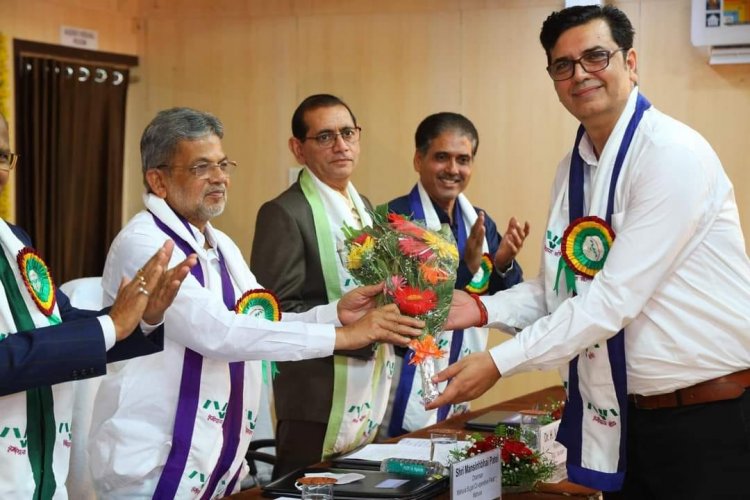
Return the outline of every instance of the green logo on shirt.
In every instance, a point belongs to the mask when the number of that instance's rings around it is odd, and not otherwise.
[[[361,422],[366,419],[370,412],[371,406],[369,402],[365,402],[364,404],[360,405],[353,405],[349,408],[348,413],[352,415],[352,422]]]
[[[28,441],[25,431],[23,434],[18,427],[9,427],[5,426],[0,431],[0,438],[5,438],[10,437],[11,442],[15,441],[16,444],[10,444],[7,448],[6,452],[10,454],[22,455],[26,455],[26,449]]]
[[[212,422],[222,424],[226,414],[226,410],[229,403],[224,402],[223,404],[219,401],[214,401],[207,399],[203,405],[203,409],[208,410],[209,414],[207,420]]]
[[[62,442],[65,447],[70,448],[72,444],[72,434],[70,431],[70,422],[60,422],[58,426],[58,435],[62,438]]]
[[[546,233],[547,247],[553,250],[558,246],[561,240],[560,236],[555,235],[549,230],[547,230]]]

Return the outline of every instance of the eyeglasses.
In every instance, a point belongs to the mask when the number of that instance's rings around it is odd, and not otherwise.
[[[0,151],[0,170],[7,171],[13,170],[17,163],[19,155],[8,151]]]
[[[575,72],[575,65],[579,63],[585,72],[592,73],[601,71],[608,67],[612,55],[618,52],[630,50],[624,48],[620,48],[612,51],[602,50],[595,50],[586,53],[579,58],[574,60],[568,59],[561,59],[556,61],[549,65],[546,69],[550,76],[555,81],[563,81],[572,78]]]
[[[189,167],[182,167],[164,164],[156,167],[160,169],[165,168],[180,168],[190,171],[198,180],[204,180],[211,177],[214,168],[218,168],[225,176],[230,176],[238,165],[236,161],[228,160],[224,160],[218,163],[208,162],[201,162]]]
[[[309,140],[315,140],[318,146],[322,148],[329,148],[333,146],[339,136],[348,144],[354,144],[358,143],[362,127],[356,126],[354,127],[347,127],[343,128],[337,133],[326,131],[310,137],[304,137],[302,141]]]

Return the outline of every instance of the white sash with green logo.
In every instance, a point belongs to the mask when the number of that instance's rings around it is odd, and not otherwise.
[[[188,407],[196,415],[190,425],[186,444],[181,434],[179,443],[173,441],[173,431],[180,417],[163,408],[165,397],[177,399],[181,388],[180,379],[163,376],[151,377],[148,385],[142,385],[144,374],[161,374],[165,366],[173,367],[176,373],[184,373],[186,347],[171,340],[168,335],[170,324],[165,322],[165,351],[153,355],[134,358],[111,370],[102,383],[97,396],[97,404],[104,408],[116,406],[116,410],[96,427],[96,416],[90,445],[92,475],[100,498],[149,497],[156,491],[160,476],[165,473],[167,456],[174,446],[183,445],[189,449],[177,472],[177,485],[169,498],[202,498],[216,469],[225,439],[223,427],[231,391],[229,362],[202,356],[197,395]],[[244,456],[253,434],[258,412],[261,382],[261,361],[249,361],[244,363],[244,379],[242,409],[243,420],[237,451],[227,472],[219,478],[210,498],[220,498],[233,492],[226,489],[237,484],[246,473]],[[211,265],[208,253],[164,201],[150,193],[144,197],[148,211],[136,215],[156,225],[152,213],[173,233],[189,245],[187,250],[197,254],[200,268],[207,276]],[[217,247],[223,257],[236,290],[243,291],[260,287],[250,272],[239,250],[225,234],[211,228]],[[170,435],[170,442],[156,443],[148,433],[151,426]],[[221,280],[210,280],[208,288],[221,298],[222,292]],[[179,245],[174,248],[173,262],[184,258],[186,252]]]
[[[68,470],[72,433],[70,426],[73,403],[73,386],[70,382],[0,397],[0,498],[39,499],[67,499],[65,484]],[[0,241],[5,262],[1,264],[6,277],[0,290],[0,337],[4,338],[18,331],[48,326],[60,323],[60,314],[56,303],[49,317],[42,313],[33,299],[22,278],[17,261],[18,254],[25,246],[16,236],[4,221],[0,218]],[[23,316],[25,321],[34,324],[16,325],[15,317]],[[39,290],[39,283],[32,279],[32,285]],[[41,293],[55,293],[51,287]]]
[[[209,484],[210,474],[215,470],[225,437],[222,431],[231,389],[229,374],[229,365],[226,361],[203,357],[198,402],[190,447],[175,498],[206,498],[205,487]],[[220,498],[233,492],[226,490],[243,466],[245,454],[251,440],[258,413],[261,381],[261,361],[249,361],[244,363],[243,412],[243,421],[237,452],[228,471],[219,479],[211,498]],[[258,283],[250,273],[244,259],[220,233],[214,231],[218,249],[226,264],[231,279],[241,292],[235,294],[238,300],[243,291],[259,288]],[[190,245],[197,254],[204,273],[208,273],[210,262],[201,257],[207,254],[199,248],[195,238],[164,201],[151,195],[147,203],[148,209],[181,238]],[[208,288],[221,296],[222,284],[214,279]]]
[[[374,439],[386,409],[393,374],[394,360],[393,346],[386,344],[379,344],[373,360],[362,360],[339,355],[334,356],[334,386],[333,401],[323,448],[323,459],[353,449]],[[348,272],[337,255],[337,242],[344,239],[341,229],[344,223],[355,228],[359,226],[344,198],[314,176],[308,169],[304,169],[300,177],[300,185],[312,210],[321,262],[329,302],[338,299],[345,292],[356,286]],[[354,186],[349,182],[348,193],[359,216],[362,225],[372,225],[371,218]]]

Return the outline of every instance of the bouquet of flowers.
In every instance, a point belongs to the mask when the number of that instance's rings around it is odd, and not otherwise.
[[[359,230],[346,226],[342,229],[347,241],[339,252],[352,277],[361,285],[368,285],[385,282],[385,289],[380,304],[395,303],[403,314],[419,318],[425,322],[424,334],[410,343],[411,355],[408,362],[419,366],[423,392],[423,403],[429,403],[439,395],[437,385],[430,380],[435,373],[434,360],[445,356],[435,343],[435,336],[441,331],[449,312],[458,265],[458,252],[450,230],[446,226],[438,232],[427,229],[422,225],[403,216],[387,212],[387,206],[381,206],[372,214],[373,225]]]
[[[462,450],[456,450],[452,452],[452,461],[456,462],[491,450],[496,448],[500,449],[502,468],[502,486],[505,491],[524,491],[531,490],[537,482],[549,479],[555,471],[555,464],[528,445],[529,440],[536,439],[527,431],[501,424],[495,430],[493,434],[484,436],[478,433],[467,436],[470,446]]]

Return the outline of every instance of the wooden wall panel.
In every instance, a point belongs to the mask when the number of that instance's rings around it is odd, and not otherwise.
[[[382,203],[408,190],[414,179],[412,164],[413,146],[413,132],[420,119],[434,109],[457,109],[459,102],[460,35],[453,16],[436,13],[431,15],[389,14],[363,16],[319,16],[301,17],[299,27],[299,81],[295,105],[309,94],[323,92],[339,95],[349,104],[363,127],[360,162],[354,176],[355,185],[375,203]]]
[[[747,139],[750,135],[750,64],[728,65],[708,65],[708,49],[693,47],[690,41],[690,2],[681,0],[642,1],[641,26],[639,52],[640,82],[644,92],[656,107],[700,132],[716,150],[734,186],[746,240],[750,237],[750,147]]]

